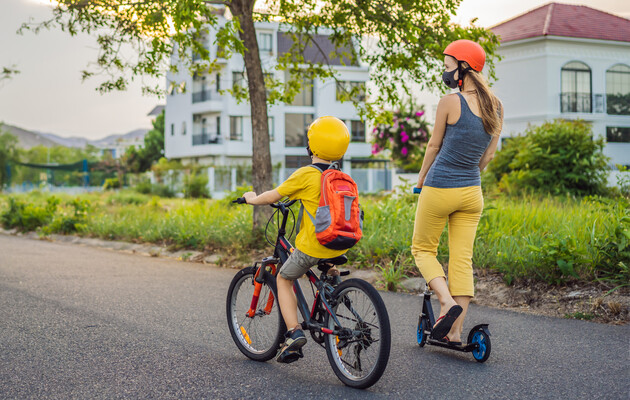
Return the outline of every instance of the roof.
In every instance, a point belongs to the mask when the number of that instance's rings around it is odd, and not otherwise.
[[[615,41],[630,42],[630,20],[585,6],[555,3],[549,3],[513,18],[507,21],[490,28],[496,35],[500,36],[502,43],[529,38],[544,36],[555,36]]]
[[[149,116],[156,116],[162,113],[162,112],[165,108],[165,106],[163,105],[157,105],[146,115]]]

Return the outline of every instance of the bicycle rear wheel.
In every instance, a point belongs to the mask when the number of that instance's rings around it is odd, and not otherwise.
[[[336,288],[332,295],[334,305],[333,310],[342,326],[336,328],[334,320],[328,313],[326,319],[326,326],[330,329],[345,329],[348,335],[327,335],[325,341],[328,358],[334,372],[343,383],[354,388],[367,388],[377,382],[384,372],[388,362],[391,343],[391,337],[389,317],[383,301],[378,292],[368,283],[359,279],[351,279],[343,282]]]
[[[247,267],[238,272],[232,281],[228,290],[226,308],[229,330],[234,341],[241,352],[252,360],[261,361],[267,361],[275,356],[282,340],[286,328],[278,305],[275,279],[269,278],[262,284],[257,305],[252,316],[248,315],[254,294],[255,286],[254,278],[256,271],[256,267]]]

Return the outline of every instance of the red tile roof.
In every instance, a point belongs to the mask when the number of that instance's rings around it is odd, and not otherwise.
[[[490,28],[496,34],[500,36],[503,43],[527,38],[543,36],[556,36],[630,42],[630,20],[585,6],[554,3],[550,3]]]

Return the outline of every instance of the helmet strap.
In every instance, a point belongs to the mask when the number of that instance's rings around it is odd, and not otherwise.
[[[472,70],[473,69],[469,66],[464,68],[463,65],[463,61],[458,61],[458,86],[460,91],[464,90],[463,89],[463,83],[464,77],[468,71]]]
[[[313,153],[311,150],[309,145],[307,145],[306,149],[309,157],[313,157],[314,154]]]

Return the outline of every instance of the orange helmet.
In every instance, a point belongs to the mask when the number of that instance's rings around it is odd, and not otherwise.
[[[449,44],[444,51],[443,54],[453,57],[459,62],[467,62],[474,71],[481,72],[485,64],[486,54],[482,47],[477,43],[469,40],[461,39],[462,40],[457,40]]]

